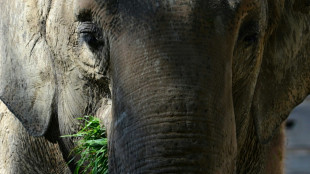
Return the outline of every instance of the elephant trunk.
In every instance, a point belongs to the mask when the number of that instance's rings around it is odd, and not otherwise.
[[[223,46],[215,49],[204,43],[198,43],[193,39],[186,41],[170,40],[169,45],[155,41],[154,45],[145,43],[141,40],[130,43],[138,43],[132,47],[128,47],[129,44],[124,42],[131,39],[123,39],[123,43],[127,48],[118,47],[117,51],[111,50],[115,58],[111,63],[113,78],[113,93],[112,97],[113,105],[112,131],[110,135],[110,173],[234,173],[236,150],[235,122],[232,99],[231,86],[231,63],[228,49]]]

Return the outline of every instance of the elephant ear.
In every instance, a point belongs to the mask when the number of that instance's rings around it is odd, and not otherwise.
[[[44,135],[51,119],[53,99],[55,92],[55,81],[54,70],[52,62],[52,54],[45,40],[45,29],[44,25],[48,11],[48,1],[39,0],[30,2],[24,1],[5,0],[0,2],[1,9],[0,14],[0,75],[0,98],[7,106],[14,115],[18,118],[29,133],[34,136],[39,136]]]
[[[294,1],[282,1],[286,4],[271,4],[279,1],[269,1],[270,18],[269,23],[270,27],[269,35],[266,39],[264,49],[261,68],[258,78],[253,98],[252,109],[254,116],[256,131],[259,139],[261,143],[268,143],[294,107],[298,105],[307,96],[310,83],[309,75],[310,76],[309,66],[310,64],[310,58],[308,53],[310,48],[310,36],[309,27],[310,17],[309,13],[305,13],[304,9],[307,4],[303,5],[299,4],[303,2],[305,3],[309,1]]]

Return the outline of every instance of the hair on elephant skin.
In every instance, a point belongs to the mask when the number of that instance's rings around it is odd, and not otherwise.
[[[65,161],[72,158],[68,156],[74,145],[74,139],[59,137],[77,132],[80,125],[76,118],[85,115],[94,115],[102,119],[108,131],[109,143],[109,173],[183,173],[272,174],[283,173],[283,146],[284,134],[282,125],[292,108],[301,102],[310,91],[310,60],[308,51],[310,47],[310,6],[308,0],[155,0],[22,0],[1,0],[0,18],[0,98],[16,118],[9,118],[22,124],[24,128],[15,128],[20,142],[27,142],[34,136],[42,137],[43,144],[36,144],[42,151],[34,152],[41,156],[48,156],[52,146],[59,148]],[[26,160],[36,164],[37,159],[29,154]],[[27,173],[27,169],[20,163],[20,173]],[[71,172],[75,166],[72,162],[70,166]],[[23,148],[24,143],[15,148]]]

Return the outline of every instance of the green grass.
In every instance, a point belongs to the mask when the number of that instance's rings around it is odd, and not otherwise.
[[[77,161],[76,166],[76,170],[75,168],[74,174],[78,174],[80,173],[85,174],[90,172],[92,174],[108,174],[108,155],[106,131],[104,127],[101,126],[98,118],[91,116],[86,116],[82,118],[77,118],[85,124],[80,131],[75,134],[71,135],[61,136],[64,137],[74,137],[81,138],[76,142],[76,146],[71,153],[73,153],[76,155],[80,155],[81,158]],[[69,163],[73,161],[73,158]],[[83,169],[83,171],[80,170]]]

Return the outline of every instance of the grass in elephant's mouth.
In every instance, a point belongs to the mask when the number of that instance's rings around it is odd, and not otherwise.
[[[83,173],[83,174],[87,173],[98,174],[108,174],[108,158],[107,143],[106,132],[105,128],[100,125],[98,118],[91,116],[85,116],[82,118],[78,118],[79,120],[84,122],[84,125],[80,131],[75,134],[62,136],[63,137],[75,137],[80,138],[76,143],[76,147],[71,151],[76,155],[80,155],[81,158],[77,161],[76,166],[76,170],[75,168],[74,174]],[[82,167],[84,171],[80,171]],[[69,163],[73,161],[73,158]]]

